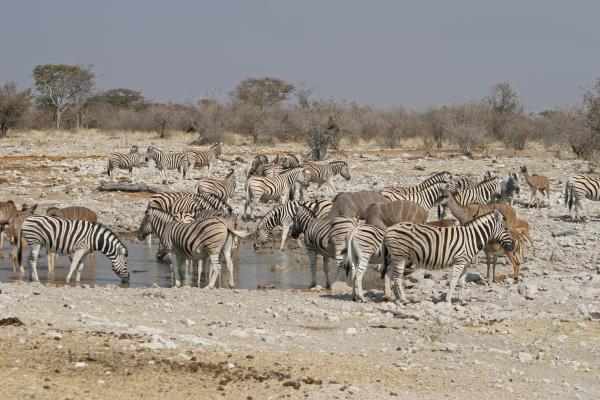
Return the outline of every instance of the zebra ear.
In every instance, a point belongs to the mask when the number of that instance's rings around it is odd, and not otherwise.
[[[120,252],[122,255],[127,256],[127,248],[125,247],[121,247]]]

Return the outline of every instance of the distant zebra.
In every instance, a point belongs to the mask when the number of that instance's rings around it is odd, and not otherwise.
[[[453,191],[462,191],[476,187],[479,182],[469,177],[460,177],[458,178],[453,180],[451,185]]]
[[[575,175],[570,178],[565,187],[565,205],[568,206],[572,217],[576,220],[581,220],[579,213],[582,208],[582,199],[588,199],[594,201],[600,201],[600,176],[582,175]]]
[[[308,179],[306,172],[303,167],[298,167],[287,170],[280,175],[272,177],[266,177],[252,176],[247,179],[245,186],[246,202],[245,200],[244,217],[248,216],[248,208],[250,208],[250,219],[254,218],[253,208],[252,203],[255,198],[258,201],[280,200],[282,204],[286,203],[289,199],[293,200],[292,196],[295,191],[295,185],[297,184],[306,186]]]
[[[474,187],[458,192],[454,197],[459,204],[463,206],[472,203],[479,203],[484,204],[489,203],[499,195],[500,195],[499,180],[497,177],[492,177],[479,183]]]
[[[148,209],[138,230],[138,239],[142,240],[153,231],[158,235],[166,250],[171,252],[174,282],[175,286],[181,286],[181,278],[186,278],[180,273],[185,271],[183,264],[185,260],[199,261],[209,258],[211,266],[207,288],[213,288],[221,270],[220,257],[224,257],[229,274],[229,286],[234,287],[233,274],[233,264],[231,253],[234,237],[247,237],[251,233],[235,230],[227,220],[219,217],[214,217],[190,223],[183,223],[173,222],[171,214],[155,209]],[[200,284],[201,271],[199,267],[198,280],[198,287]]]
[[[421,191],[434,184],[439,183],[445,183],[449,184],[453,180],[453,176],[450,172],[444,171],[443,172],[437,173],[426,179],[418,185],[405,187],[399,186],[389,186],[382,188],[379,192],[386,197],[392,200],[404,199],[400,196],[410,193],[416,193]]]
[[[142,156],[139,152],[138,146],[134,145],[130,147],[130,154],[116,153],[111,153],[108,158],[107,170],[107,174],[111,180],[117,174],[112,171],[117,169],[125,169],[129,171],[129,179],[131,182],[133,168],[140,168],[142,161]]]
[[[223,144],[224,143],[220,142],[213,145],[208,149],[203,151],[194,150],[188,151],[188,159],[190,168],[190,172],[195,167],[208,167],[208,174],[210,175],[212,172],[212,166],[215,160],[219,159],[222,153]]]
[[[291,236],[296,240],[302,232],[304,235],[304,241],[309,257],[311,273],[311,287],[316,287],[316,267],[317,255],[323,256],[323,268],[326,280],[326,288],[331,288],[331,281],[329,275],[329,269],[328,258],[334,258],[336,261],[336,276],[335,280],[339,280],[344,271],[343,258],[342,254],[345,249],[345,240],[348,233],[352,228],[358,224],[358,220],[351,217],[337,217],[333,218],[317,219],[315,213],[307,207],[299,205],[293,220]]]
[[[89,254],[95,251],[99,251],[109,258],[112,264],[112,269],[122,282],[128,282],[130,277],[127,267],[127,248],[117,235],[104,225],[80,220],[73,221],[47,216],[33,216],[26,219],[23,223],[18,241],[17,258],[21,261],[23,240],[30,246],[29,263],[29,277],[34,281],[39,281],[37,273],[37,260],[41,247],[45,246],[48,250],[63,254],[73,254],[72,262],[66,280],[68,284],[73,273],[77,267],[76,281],[79,282],[85,258]]]
[[[353,283],[353,301],[365,302],[362,286],[362,280],[367,267],[369,263],[376,264],[382,263],[381,258],[381,246],[384,235],[384,230],[375,226],[368,224],[359,224],[352,229],[347,236],[346,241],[346,245],[347,253],[345,265],[347,274],[353,269],[352,279]],[[390,283],[388,275],[384,275],[385,289],[384,295],[386,300],[391,301]]]
[[[282,226],[282,231],[281,242],[279,250],[283,250],[285,246],[285,242],[289,231],[293,223],[293,218],[297,210],[298,206],[303,205],[310,209],[314,213],[316,218],[320,219],[328,215],[334,202],[326,200],[315,200],[304,201],[289,201],[283,205],[277,206],[267,212],[257,225],[254,245],[254,249],[257,250],[267,242],[272,231],[277,226]]]
[[[147,207],[162,210],[172,214],[179,212],[185,212],[194,214],[202,210],[219,210],[223,212],[226,217],[232,214],[232,207],[220,199],[209,194],[198,194],[182,191],[176,192],[166,192],[156,193],[151,196]]]
[[[178,170],[181,174],[182,178],[185,179],[189,166],[188,157],[187,153],[181,152],[165,153],[153,146],[149,146],[145,158],[146,162],[153,160],[160,175],[164,175],[163,184],[168,184],[167,171],[170,170]]]
[[[402,279],[406,263],[410,260],[416,268],[438,269],[453,266],[448,292],[445,299],[450,304],[454,288],[458,282],[458,297],[460,302],[464,304],[463,289],[468,266],[483,248],[487,242],[493,239],[497,240],[503,248],[512,251],[515,247],[515,242],[511,236],[499,211],[495,211],[461,226],[446,228],[440,228],[421,224],[403,223],[392,226],[385,231],[382,247],[383,268],[380,275],[385,276],[388,269],[392,268],[393,272],[392,277],[396,299],[406,303],[406,298],[402,285]]]
[[[333,179],[335,175],[340,175],[347,180],[351,180],[348,165],[345,161],[333,161],[328,163],[314,162],[304,162],[304,167],[308,174],[309,182],[316,183],[318,191],[324,183],[328,186],[332,194],[336,194],[337,192],[333,184]]]
[[[235,173],[234,169],[229,169],[227,176],[223,179],[215,179],[207,178],[201,179],[197,186],[197,190],[198,194],[209,194],[214,196],[225,202],[233,195],[237,184]]]
[[[512,207],[514,203],[514,198],[520,194],[520,186],[517,174],[515,173],[510,173],[507,179],[500,182],[500,196],[499,201],[509,203]]]
[[[383,189],[380,193],[391,200],[408,200],[418,204],[426,210],[429,210],[435,203],[441,194],[441,189],[447,188],[448,184],[439,180],[438,182],[431,184],[420,191],[414,192],[403,193],[396,191],[389,191],[383,192]]]
[[[292,153],[288,153],[281,163],[281,164],[285,169],[294,168],[296,167],[301,166],[300,160],[293,154]]]
[[[282,165],[275,163],[265,163],[267,164],[262,164],[257,167],[253,175],[256,176],[275,176],[279,175],[285,171],[285,169]]]

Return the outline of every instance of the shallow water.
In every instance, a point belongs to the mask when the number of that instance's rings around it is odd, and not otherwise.
[[[257,287],[290,288],[307,288],[310,284],[310,269],[308,265],[308,258],[304,249],[294,249],[282,251],[266,248],[254,252],[252,242],[242,242],[238,251],[234,253],[234,282],[236,288],[256,289]],[[88,259],[82,272],[81,283],[94,286],[99,285],[114,284],[131,287],[148,287],[153,285],[172,287],[172,270],[167,256],[163,262],[158,262],[155,257],[157,244],[148,245],[144,242],[125,241],[128,248],[128,268],[131,274],[129,284],[121,284],[119,279],[114,273],[107,258],[98,252]],[[37,266],[38,275],[41,283],[64,284],[70,263],[68,256],[60,256],[58,263],[52,275],[48,274],[46,252],[42,249]],[[0,282],[28,281],[27,248],[23,253],[23,264],[26,270],[24,274],[17,272],[13,273],[9,247],[6,243],[0,262]],[[381,289],[382,285],[375,272],[369,269],[362,280],[364,289],[376,288]],[[322,268],[321,257],[319,257],[317,265],[317,283],[325,287],[325,280]],[[217,282],[217,286],[226,285],[228,281],[228,273],[223,263],[221,277]],[[197,286],[197,276],[194,272],[192,279],[188,279],[187,285]],[[330,260],[330,278],[333,279],[335,272],[332,260]],[[201,286],[206,284],[203,276]]]

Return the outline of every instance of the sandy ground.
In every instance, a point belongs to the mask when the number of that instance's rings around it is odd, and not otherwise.
[[[551,210],[517,208],[518,216],[530,222],[538,254],[522,265],[522,281],[514,284],[511,279],[490,286],[483,284],[484,262],[471,269],[466,294],[468,305],[449,307],[440,301],[447,288],[447,270],[425,275],[417,270],[405,282],[410,303],[405,306],[384,303],[380,291],[370,291],[367,304],[352,303],[350,296],[321,290],[202,290],[186,287],[180,289],[58,286],[24,283],[0,283],[0,366],[3,398],[181,398],[193,395],[200,398],[426,399],[453,398],[473,399],[502,398],[600,398],[600,244],[598,216],[600,205],[586,202],[589,222],[576,224],[563,217],[562,189],[568,176],[586,170],[583,162],[554,159],[552,154],[535,149],[517,154],[497,150],[474,160],[441,152],[425,158],[420,150],[408,149],[385,151],[367,148],[346,153],[353,180],[335,182],[340,190],[366,189],[388,184],[412,184],[441,169],[480,177],[488,169],[504,174],[526,164],[532,172],[550,176],[552,185]],[[149,194],[98,193],[95,189],[105,176],[105,155],[116,148],[124,151],[134,142],[144,147],[151,144],[167,149],[180,149],[189,137],[177,136],[167,142],[147,136],[74,135],[62,134],[49,138],[30,132],[0,142],[0,199],[40,203],[44,206],[82,204],[97,210],[102,221],[122,233],[136,230]],[[264,151],[274,154],[275,150],[228,145],[225,152],[228,159]],[[156,184],[160,181],[153,167],[134,173],[137,181]],[[192,180],[168,185],[172,189],[194,189]],[[217,163],[214,175],[224,174],[231,164]],[[574,235],[552,237],[551,232],[574,230]],[[233,202],[240,210],[243,202],[240,189]],[[499,274],[508,274],[513,271],[501,261]],[[285,150],[302,151],[302,145],[285,145]],[[235,167],[241,180],[247,162]],[[261,205],[259,215],[269,208]]]

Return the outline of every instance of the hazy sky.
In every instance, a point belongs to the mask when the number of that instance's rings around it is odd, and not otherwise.
[[[126,87],[141,90],[146,97],[162,101],[194,101],[215,91],[222,99],[242,79],[249,76],[273,76],[295,83],[303,82],[313,87],[317,98],[353,101],[385,107],[403,105],[412,109],[481,99],[495,82],[509,81],[518,92],[529,111],[538,111],[579,101],[583,88],[590,86],[600,74],[600,1],[498,0],[382,1],[316,0],[280,1],[172,1],[0,0],[0,82],[14,80],[21,86],[32,86],[31,71],[36,64],[51,63],[94,64],[98,88]]]

